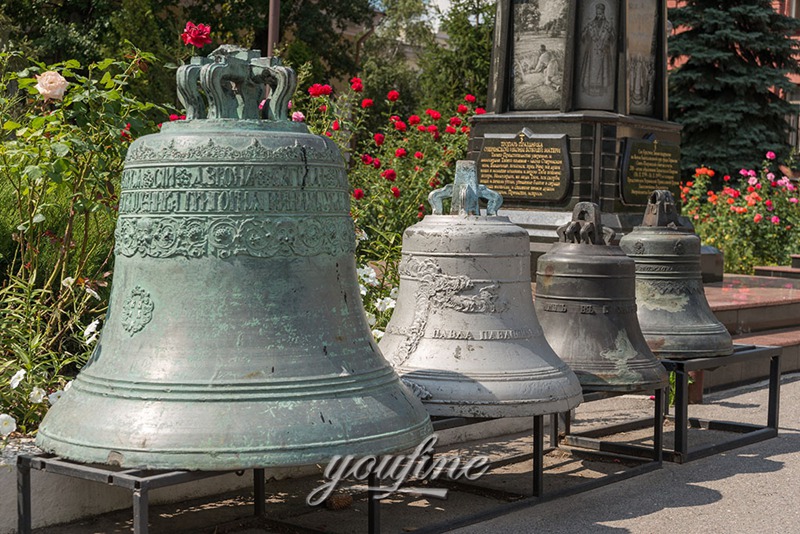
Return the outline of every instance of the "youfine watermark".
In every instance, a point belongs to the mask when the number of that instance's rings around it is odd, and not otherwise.
[[[475,481],[485,474],[490,467],[488,456],[476,456],[465,461],[459,456],[435,455],[433,450],[438,438],[435,434],[423,440],[410,455],[360,456],[349,455],[332,457],[324,471],[325,482],[311,491],[306,499],[307,504],[315,506],[323,503],[344,480],[353,481],[377,480],[380,485],[368,486],[374,499],[382,499],[396,492],[417,494],[445,499],[448,489],[420,487],[400,487],[411,479],[420,480],[436,480],[444,475],[451,480],[465,479],[471,481]]]

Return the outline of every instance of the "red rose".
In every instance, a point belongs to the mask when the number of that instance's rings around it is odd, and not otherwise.
[[[394,124],[395,129],[401,132],[402,132],[406,131],[407,127],[406,123],[398,120]]]
[[[426,127],[428,128],[426,128],[428,132],[437,132],[438,130],[438,126],[433,124],[430,125]]]
[[[414,125],[419,124],[421,120],[419,116],[417,115],[410,115],[408,119],[408,124],[410,125]]]
[[[395,122],[401,119],[400,118],[400,117],[396,115],[393,115],[389,117],[390,122],[394,123]]]
[[[357,188],[353,190],[353,196],[356,200],[360,200],[364,197],[364,193],[363,189]]]
[[[334,131],[338,131],[340,129],[340,125],[338,120],[334,120],[332,124],[332,128]]]
[[[466,96],[465,94],[464,100],[469,103],[474,103],[476,102],[476,98],[475,96],[471,94],[467,94]]]
[[[464,114],[468,112],[469,111],[469,107],[464,104],[460,104],[457,109],[457,112],[461,114]]]
[[[311,86],[308,90],[309,94],[312,98],[317,98],[324,95],[329,95],[333,92],[331,86],[326,84],[324,85],[316,83]]]
[[[373,137],[376,145],[380,146],[384,143],[385,139],[385,138],[384,134],[379,133],[375,133]]]
[[[487,111],[483,108],[478,107],[478,108],[475,109],[475,114],[478,115],[485,114],[486,112]]]
[[[376,170],[377,169],[381,167],[381,162],[379,158],[375,157],[373,160],[373,166]]]
[[[422,152],[418,151],[416,153],[415,151],[414,157],[418,159],[423,159],[424,155]]]
[[[398,187],[394,186],[392,186],[391,191],[393,195],[395,198],[399,198],[400,194],[400,191]]]
[[[395,170],[393,169],[386,169],[380,173],[382,177],[389,181],[395,181],[397,175]]]
[[[322,112],[326,112],[328,108],[327,109],[327,105],[323,105],[325,104],[321,105],[320,105],[318,109]]]
[[[407,155],[407,153],[406,149],[401,147],[401,148],[396,149],[395,153],[395,157],[399,158],[403,157]]]
[[[449,125],[445,128],[445,132],[449,134],[454,134],[456,133],[456,129],[453,126]]]
[[[131,140],[131,136],[130,132],[131,124],[127,123],[125,127],[121,130],[121,139],[124,141],[129,141]]]
[[[462,119],[456,116],[450,117],[449,124],[453,126],[458,126],[462,124]]]
[[[185,45],[189,45],[201,48],[205,45],[211,43],[210,34],[211,29],[210,26],[203,24],[196,25],[191,22],[187,22],[184,31],[181,35],[181,37]]]
[[[466,134],[470,132],[470,130],[469,126],[462,126],[461,128],[461,132]]]
[[[398,91],[394,90],[390,90],[387,94],[387,99],[392,102],[396,101],[398,100],[400,95]]]
[[[362,163],[366,165],[371,165],[373,162],[373,158],[371,155],[364,153],[361,157]]]
[[[361,79],[357,77],[355,77],[350,80],[351,85],[351,89],[355,92],[362,92],[363,90],[363,84]]]
[[[186,119],[186,115],[169,114],[169,120],[171,121],[184,120]]]
[[[426,109],[425,113],[429,115],[433,120],[437,120],[441,118],[441,113],[435,110],[431,109]]]
[[[374,103],[372,99],[366,98],[364,99],[363,99],[361,103],[361,107],[365,109],[369,107],[372,107]]]
[[[424,125],[420,124],[417,126],[418,131],[423,132],[427,131],[426,130],[426,127]]]
[[[326,136],[331,137],[332,137],[332,132],[328,131],[326,131],[325,134]]]

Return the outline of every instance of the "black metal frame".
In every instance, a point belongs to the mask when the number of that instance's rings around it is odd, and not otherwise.
[[[533,485],[532,496],[485,510],[481,512],[445,522],[428,526],[414,531],[420,534],[427,534],[445,532],[487,520],[548,501],[584,492],[650,472],[662,467],[662,436],[664,404],[664,393],[662,389],[655,392],[654,415],[652,420],[654,435],[654,445],[651,451],[651,460],[621,472],[608,475],[545,496],[543,489],[544,455],[547,451],[558,448],[558,413],[548,415],[551,421],[550,446],[547,450],[544,446],[544,415],[533,416],[533,454],[520,455],[492,462],[492,466],[497,466],[524,461],[533,458],[533,470],[532,477]],[[449,418],[434,422],[434,431],[481,422],[487,419]],[[377,510],[374,517],[370,508],[370,517],[369,534],[376,534],[380,533],[380,523],[373,523],[373,518],[378,516],[379,503],[370,492],[370,504]],[[584,402],[623,394],[606,392],[584,392]],[[619,456],[621,455],[599,450],[598,454],[606,456]],[[641,457],[633,457],[632,460],[641,460]]]
[[[778,436],[781,367],[780,360],[783,348],[772,346],[735,345],[734,353],[728,356],[679,360],[662,359],[662,363],[667,370],[676,374],[675,389],[675,442],[674,449],[664,449],[662,453],[663,460],[678,463],[684,463],[715,454],[772,438]],[[692,418],[688,417],[688,388],[690,371],[714,369],[728,365],[763,361],[770,360],[767,418],[766,426],[738,422]],[[637,429],[646,428],[652,421],[647,418],[569,436],[570,440],[575,440],[586,446],[596,447],[605,442],[599,441],[601,437]],[[694,427],[735,433],[740,435],[723,442],[690,449],[688,441],[688,425]],[[646,453],[650,449],[639,445],[613,443],[613,449],[619,453],[640,456]]]
[[[148,534],[149,490],[222,475],[238,471],[175,471],[132,469],[121,469],[99,464],[83,464],[71,461],[52,455],[21,455],[17,457],[18,521],[17,530],[19,534],[30,534],[32,530],[31,469],[96,482],[131,490],[132,494],[133,508],[133,534]],[[254,515],[260,516],[265,514],[266,491],[265,472],[263,468],[257,468],[253,470],[254,490]]]

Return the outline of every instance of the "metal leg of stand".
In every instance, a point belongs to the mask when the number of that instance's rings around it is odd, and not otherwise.
[[[18,495],[17,510],[18,514],[17,529],[19,534],[31,534],[32,528],[31,505],[31,479],[30,466],[18,461],[17,466],[17,483]]]
[[[133,530],[134,534],[148,534],[149,499],[148,488],[136,488],[133,492]]]
[[[780,386],[781,364],[781,354],[779,353],[771,358],[770,363],[770,377],[768,399],[768,421],[767,426],[778,431],[779,420]]]
[[[538,415],[533,417],[533,452],[534,456],[533,461],[533,497],[541,497],[543,492],[543,458],[544,454],[543,439],[543,415]]]
[[[374,472],[370,472],[368,479],[368,485],[370,489],[368,491],[368,534],[380,534],[381,529],[380,510],[380,499],[376,498],[379,490],[375,489],[379,487],[379,482],[377,477]]]
[[[265,471],[263,468],[253,469],[254,487],[254,515],[259,517],[266,515],[266,494]]]
[[[654,424],[654,460],[658,462],[662,462],[663,440],[663,431],[664,411],[663,407],[665,403],[665,389],[659,389],[655,391],[655,400],[654,415],[655,419]]]
[[[550,415],[550,448],[557,448],[559,444],[558,434],[559,424],[559,413],[554,413]]]
[[[675,383],[675,439],[674,450],[678,459],[686,459],[688,451],[688,383],[689,377],[682,365],[678,365],[674,371],[676,376]]]

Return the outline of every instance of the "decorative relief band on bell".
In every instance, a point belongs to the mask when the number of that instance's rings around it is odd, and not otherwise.
[[[355,248],[354,226],[350,217],[322,219],[308,217],[303,219],[290,218],[194,217],[161,217],[145,218],[120,216],[115,232],[117,254],[128,257],[136,255],[157,258],[181,256],[189,258],[200,258],[208,255],[219,258],[241,255],[263,258],[279,256],[304,256],[352,254]]]
[[[123,305],[121,323],[124,329],[132,336],[143,329],[152,319],[154,307],[155,307],[148,291],[140,286],[136,286],[131,292]]]
[[[123,191],[141,189],[210,188],[334,188],[349,189],[346,173],[342,166],[309,166],[299,163],[290,164],[286,162],[265,164],[258,162],[246,165],[214,165],[185,163],[180,166],[174,165],[167,166],[155,165],[128,167],[122,173],[121,186]]]
[[[226,214],[303,213],[339,214],[349,212],[349,194],[345,191],[304,189],[286,189],[280,190],[260,189],[174,190],[145,190],[123,191],[120,196],[119,211],[121,215],[133,214]]]
[[[336,150],[326,143],[323,148],[312,146],[304,146],[295,141],[294,145],[275,148],[266,147],[257,139],[252,139],[249,145],[243,148],[219,144],[210,138],[207,143],[182,146],[173,139],[166,145],[149,146],[143,141],[130,147],[126,156],[126,166],[139,162],[171,161],[182,162],[190,161],[201,162],[211,162],[216,161],[225,162],[238,161],[255,163],[262,162],[273,162],[282,163],[315,161],[313,162],[344,164],[342,157]]]
[[[436,328],[429,332],[429,337],[432,339],[468,340],[488,341],[491,340],[511,340],[528,339],[537,333],[530,328],[511,330],[484,330],[476,331]],[[387,328],[385,333],[402,335],[404,333],[393,327]]]

